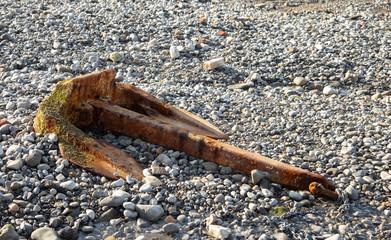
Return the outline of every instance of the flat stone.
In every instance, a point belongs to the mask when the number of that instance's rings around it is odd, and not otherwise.
[[[209,70],[210,70],[220,67],[224,65],[224,58],[215,58],[217,59],[213,59],[203,63],[203,68]]]
[[[205,169],[205,170],[210,171],[216,171],[218,167],[219,166],[215,163],[211,162],[203,162],[202,164]]]
[[[123,199],[128,198],[132,195],[122,190],[116,190],[112,193],[112,197],[122,197]]]
[[[148,176],[146,177],[142,180],[146,183],[150,183],[149,184],[154,187],[158,187],[162,185],[162,183],[157,177],[153,176]]]
[[[334,235],[329,237],[324,240],[342,240],[341,236],[339,235],[341,234],[336,234]]]
[[[165,224],[162,228],[165,233],[176,233],[180,231],[180,229],[178,225],[174,223],[168,223],[166,224]]]
[[[111,183],[111,187],[120,187],[124,185],[125,181],[124,179],[120,178],[119,179]]]
[[[327,86],[323,88],[323,94],[328,96],[329,95],[337,94],[337,91],[333,88],[331,86]]]
[[[228,238],[231,234],[231,229],[217,225],[209,225],[208,235],[209,235],[218,239],[224,239]]]
[[[391,180],[391,176],[388,172],[382,171],[380,174],[380,176],[382,180],[387,180],[385,181]]]
[[[237,89],[248,90],[250,88],[255,86],[256,85],[252,82],[244,82],[246,83],[241,83],[230,85],[227,87],[233,89]]]
[[[15,230],[13,226],[10,224],[5,224],[0,230],[0,240],[17,240],[19,239],[19,235],[18,234]]]
[[[35,152],[27,156],[27,158],[25,160],[27,166],[34,167],[38,166],[41,162],[42,157],[41,153],[37,152]]]
[[[296,77],[293,81],[293,83],[297,86],[303,86],[309,81],[303,77]]]
[[[99,217],[99,221],[102,222],[108,222],[113,219],[119,218],[120,217],[120,213],[117,209],[113,208],[110,208],[110,209],[106,211]]]
[[[46,227],[41,227],[32,232],[31,237],[32,240],[60,240],[60,238],[58,238],[56,233],[52,228]]]
[[[73,180],[70,180],[60,183],[60,186],[68,190],[74,190],[76,188],[76,184]]]
[[[7,156],[12,155],[15,153],[18,153],[22,151],[22,149],[19,145],[13,144],[15,145],[11,145],[6,151],[6,154]]]
[[[289,197],[294,200],[299,201],[301,201],[303,198],[301,194],[295,191],[289,191]]]
[[[19,159],[15,160],[9,160],[6,165],[7,168],[10,169],[14,170],[18,170],[23,166],[23,162]]]
[[[146,183],[142,185],[139,190],[141,192],[152,192],[153,190],[152,185],[150,183]]]
[[[124,198],[119,196],[108,196],[110,197],[106,197],[99,202],[99,205],[102,206],[117,207],[122,205],[124,201]]]
[[[164,212],[163,208],[161,206],[157,205],[143,205],[140,204],[136,205],[136,210],[140,215],[141,217],[151,221],[154,221],[159,219],[163,216]]]
[[[163,164],[164,165],[172,167],[171,166],[173,165],[173,161],[170,157],[163,153],[159,155],[156,159],[157,160]]]

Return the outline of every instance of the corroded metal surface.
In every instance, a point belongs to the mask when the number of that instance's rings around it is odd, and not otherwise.
[[[37,132],[45,133],[52,132],[56,133],[59,137],[61,153],[73,163],[96,173],[113,178],[115,173],[122,177],[130,175],[138,179],[142,178],[141,172],[142,168],[134,159],[111,146],[106,143],[98,142],[77,129],[91,126],[125,135],[186,153],[192,156],[233,168],[249,174],[254,168],[270,173],[269,180],[295,189],[308,190],[311,183],[316,182],[323,188],[317,186],[313,189],[324,189],[330,192],[321,190],[313,193],[323,195],[334,199],[334,195],[328,193],[335,191],[335,186],[322,176],[230,145],[214,139],[227,139],[226,135],[210,123],[184,110],[174,107],[131,85],[114,82],[115,73],[112,69],[60,82],[53,93],[40,107],[34,125]]]

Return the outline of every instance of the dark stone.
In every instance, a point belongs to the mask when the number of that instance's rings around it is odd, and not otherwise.
[[[109,209],[102,214],[98,219],[100,222],[108,222],[112,219],[115,219],[120,217],[120,213],[117,209],[113,208],[111,208]]]
[[[62,224],[62,220],[60,218],[56,217],[57,218],[51,218],[49,222],[49,226],[53,228],[57,228],[58,227]]]
[[[68,240],[76,240],[78,238],[78,234],[77,231],[72,228],[68,226],[69,227],[66,227],[58,231],[58,233],[61,238],[61,239]]]
[[[137,227],[140,228],[144,228],[149,226],[150,224],[148,220],[141,218],[140,217],[137,221]]]
[[[34,152],[33,154],[28,155],[26,159],[25,158],[26,164],[27,165],[31,167],[35,167],[38,166],[41,162],[42,154],[38,152]]]

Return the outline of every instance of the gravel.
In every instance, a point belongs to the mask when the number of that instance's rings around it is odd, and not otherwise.
[[[207,239],[211,236],[233,239],[390,239],[391,226],[388,220],[391,214],[391,34],[390,5],[385,1],[329,1],[325,4],[314,1],[205,1],[131,1],[113,0],[19,1],[3,0],[0,4],[0,183],[0,236],[9,239],[39,239],[42,230],[53,239],[148,239],[160,237],[179,239]],[[117,71],[117,81],[132,84],[171,104],[192,112],[217,126],[230,137],[229,144],[323,175],[346,193],[350,202],[332,201],[270,182],[269,175],[256,170],[250,175],[136,139],[91,129],[85,131],[126,151],[143,165],[145,180],[139,182],[130,177],[114,181],[92,174],[71,164],[61,156],[56,134],[41,135],[34,132],[33,122],[40,104],[52,91],[58,81],[112,67]]]

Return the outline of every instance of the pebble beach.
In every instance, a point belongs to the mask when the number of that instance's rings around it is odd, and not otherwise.
[[[236,1],[214,0],[179,1],[137,0],[24,0],[20,1],[0,0],[0,240],[28,239],[43,240],[61,239],[68,240],[181,239],[280,240],[297,239],[330,240],[355,239],[391,239],[391,88],[391,5],[389,1],[342,0],[328,1]],[[248,174],[137,139],[95,129],[84,129],[87,134],[116,146],[135,158],[144,168],[142,182],[129,177],[125,179],[111,180],[91,173],[72,164],[60,154],[57,137],[54,133],[43,135],[35,132],[33,124],[39,106],[61,81],[109,68],[115,69],[117,82],[132,84],[168,103],[193,113],[207,120],[229,136],[228,144],[325,176],[338,187],[342,197],[336,201],[313,195],[308,191],[291,189],[269,181],[267,172],[255,171]]]

